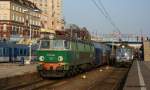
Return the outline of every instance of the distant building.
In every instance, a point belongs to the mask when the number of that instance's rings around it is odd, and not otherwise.
[[[144,50],[144,61],[150,61],[150,41],[149,40],[145,40],[143,43],[144,47],[143,46]]]
[[[40,31],[39,31],[41,27],[40,19],[40,15],[41,11],[31,2],[26,0],[0,0],[0,31],[0,39],[3,40],[11,40],[18,39],[22,37],[27,37],[27,39],[30,35],[30,29],[32,32],[32,38],[34,38],[39,37],[40,33]]]
[[[35,3],[36,6],[42,10],[41,19],[42,28],[44,29],[51,30],[60,30],[64,29],[64,20],[62,18],[62,9],[61,11],[62,7],[62,0],[29,0],[32,1],[34,3]]]

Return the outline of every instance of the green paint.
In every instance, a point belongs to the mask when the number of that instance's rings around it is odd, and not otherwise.
[[[69,62],[70,59],[72,59],[71,51],[64,51],[50,50],[38,50],[37,53],[38,58],[37,56],[38,60],[39,61],[40,61],[39,58],[40,56],[44,56],[44,62],[56,62],[54,63],[59,62],[58,60],[59,56],[63,57],[63,62]]]

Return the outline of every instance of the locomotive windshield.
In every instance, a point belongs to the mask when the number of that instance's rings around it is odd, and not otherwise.
[[[126,56],[131,54],[131,49],[127,49],[123,48],[125,49],[120,48],[119,50],[118,48],[117,54],[122,56]]]
[[[47,49],[51,48],[50,47],[50,41],[43,40],[42,42],[41,40],[41,43],[40,48]]]
[[[65,40],[41,40],[40,50],[41,49],[69,49],[70,47],[69,41]]]

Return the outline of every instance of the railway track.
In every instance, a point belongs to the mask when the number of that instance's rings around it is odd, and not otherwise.
[[[126,76],[128,72],[128,69],[120,68],[122,69],[115,69],[110,72],[108,76],[104,76],[103,79],[101,79],[93,81],[91,85],[88,85],[90,86],[85,89],[86,90],[121,90],[122,87],[124,83]]]
[[[36,90],[40,88],[46,87],[46,86],[55,84],[59,82],[61,80],[52,80],[40,79],[40,80],[30,83],[26,84],[13,87],[8,87],[3,90]]]
[[[105,70],[101,72],[98,68],[98,70],[93,70],[89,72],[81,74],[80,74],[76,76],[69,79],[66,79],[52,85],[48,85],[44,87],[36,89],[39,90],[44,90],[42,89],[47,90],[121,90],[122,86],[123,88],[124,82],[125,80],[129,69],[127,68],[115,68],[114,70],[114,68],[110,70]],[[84,76],[82,75],[88,76],[85,79],[81,78],[81,75]]]
[[[84,73],[78,75],[70,78],[56,79],[40,79],[34,82],[18,86],[14,87],[9,87],[3,90],[67,90],[85,90],[120,90],[123,84],[123,81],[125,81],[125,78],[127,75],[129,68],[115,68],[105,69],[105,67],[102,67],[102,68],[94,70]],[[80,77],[83,75],[87,76],[87,78],[83,79]],[[99,71],[102,69],[103,69],[103,71]],[[77,89],[76,88],[77,86]]]

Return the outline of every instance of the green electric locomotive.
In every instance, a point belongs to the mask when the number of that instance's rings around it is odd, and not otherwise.
[[[45,38],[43,39],[41,39],[40,42],[39,48],[36,52],[37,56],[37,59],[39,63],[37,67],[37,69],[39,73],[42,77],[60,77],[69,76],[77,73],[88,69],[91,68],[93,62],[94,56],[94,48],[93,44],[89,41],[86,41],[74,39],[58,38],[51,39]]]

